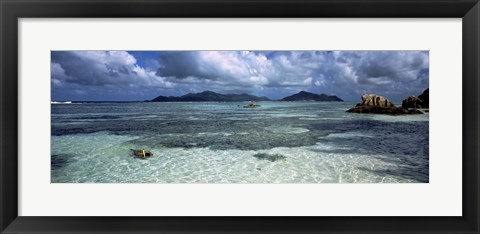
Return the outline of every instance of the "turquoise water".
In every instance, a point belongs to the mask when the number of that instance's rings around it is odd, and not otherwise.
[[[392,116],[345,113],[356,103],[342,102],[261,102],[261,108],[250,109],[241,107],[247,102],[229,103],[148,103],[52,104],[51,165],[51,183],[58,183],[424,183],[429,181],[429,149],[428,114],[420,115]],[[132,158],[131,148],[143,148],[152,152],[154,156],[147,159]]]

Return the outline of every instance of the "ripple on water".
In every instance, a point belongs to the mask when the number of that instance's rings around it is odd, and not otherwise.
[[[61,157],[69,157],[64,166],[57,168],[52,168],[52,182],[81,183],[370,183],[425,182],[427,174],[420,172],[406,176],[404,173],[419,167],[412,166],[399,166],[397,161],[393,158],[362,154],[354,152],[342,152],[342,149],[330,144],[317,144],[313,146],[296,147],[292,148],[280,147],[267,150],[214,150],[207,148],[168,148],[158,147],[149,149],[155,154],[152,158],[145,160],[133,159],[129,153],[129,149],[138,146],[128,143],[132,137],[119,136],[106,134],[92,134],[88,135],[60,136],[54,139],[55,148],[66,153]],[[96,143],[92,143],[90,139],[95,139]],[[279,160],[269,160],[274,158]]]
[[[167,105],[156,103],[128,105],[86,105],[80,108],[66,107],[52,107],[53,114],[62,118],[52,118],[51,179],[53,183],[246,183],[376,183],[429,182],[428,157],[428,115],[392,116],[366,115],[353,115],[335,105],[314,103],[289,103],[271,102],[254,111],[236,107],[229,103],[189,104],[171,103]],[[91,112],[97,111],[99,117],[113,113],[122,117],[100,121],[80,122],[74,117],[70,119],[61,113],[62,108],[83,117],[88,117]],[[130,148],[144,148],[154,153],[154,157],[144,160],[132,158]],[[141,111],[148,112],[149,116],[138,115]]]
[[[273,125],[275,126],[270,126],[263,128],[271,132],[275,133],[294,134],[299,134],[304,133],[309,131],[308,129],[304,128],[296,127],[281,125]]]

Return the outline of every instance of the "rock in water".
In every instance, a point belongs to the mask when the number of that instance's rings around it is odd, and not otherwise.
[[[357,106],[347,110],[347,112],[356,113],[380,114],[398,115],[407,114],[424,114],[420,111],[415,109],[409,110],[404,108],[390,107],[385,107],[365,106]]]
[[[423,104],[422,107],[425,108],[429,108],[429,89],[427,88],[422,94],[417,97],[421,100],[422,100]]]
[[[418,98],[414,96],[410,96],[406,98],[402,101],[402,108],[423,108],[423,101]]]
[[[397,108],[391,101],[384,97],[379,95],[371,94],[364,94],[362,97],[362,102],[357,104],[356,106],[346,111],[348,112],[355,113],[360,113],[383,114],[396,115],[409,114],[424,114],[420,111],[416,110],[410,110],[403,108]]]
[[[130,149],[130,150],[132,153],[134,157],[139,158],[148,158],[152,156],[154,156],[152,155],[154,154],[149,151],[142,150],[138,149]]]
[[[357,105],[364,106],[385,107],[384,108],[390,107],[394,107],[394,104],[386,98],[382,96],[374,94],[364,94],[362,97],[362,103],[357,104]]]

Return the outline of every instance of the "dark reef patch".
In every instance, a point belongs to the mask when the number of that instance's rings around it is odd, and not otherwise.
[[[253,155],[254,157],[260,160],[267,160],[271,162],[273,162],[281,160],[283,161],[287,159],[287,157],[280,154],[270,154],[262,153],[258,153]]]
[[[70,163],[72,159],[71,158],[72,155],[68,154],[54,154],[56,155],[51,155],[51,169],[53,170],[61,168],[65,166],[69,163]]]
[[[416,168],[414,168],[406,166],[399,166],[394,168],[388,169],[371,169],[363,167],[361,167],[357,168],[357,169],[371,173],[382,177],[386,177],[390,176],[403,178],[408,180],[412,180],[417,182],[420,183],[429,183],[428,165],[425,172],[425,170],[419,170]]]
[[[280,107],[273,108],[267,112],[263,110],[246,110],[235,106],[235,110],[228,112],[224,110],[212,111],[190,111],[186,113],[181,110],[174,112],[148,113],[161,115],[163,119],[153,118],[147,120],[125,119],[119,118],[106,121],[75,122],[75,116],[71,120],[76,124],[52,124],[51,130],[53,136],[76,134],[86,134],[98,132],[108,132],[112,134],[139,136],[139,139],[133,140],[132,144],[140,144],[152,147],[156,146],[189,148],[204,147],[219,150],[233,149],[250,150],[270,149],[276,147],[294,147],[314,145],[319,137],[326,135],[321,129],[298,134],[292,133],[276,133],[265,129],[272,126],[290,126],[308,128],[308,124],[315,121],[306,122],[298,117],[291,117],[271,118],[268,114],[282,113],[289,110],[294,113],[311,109],[315,111],[311,106],[300,106],[301,110],[291,109]],[[128,117],[140,117],[135,114]]]
[[[429,176],[429,127],[428,122],[388,122],[368,120],[352,120],[344,121],[341,125],[321,124],[309,125],[313,129],[322,129],[327,132],[332,133],[350,133],[354,130],[353,135],[340,137],[323,137],[319,138],[319,143],[325,143],[330,145],[334,145],[338,148],[330,150],[325,149],[312,151],[322,153],[331,153],[351,155],[358,154],[362,154],[371,155],[375,158],[388,164],[397,166],[387,170],[381,170],[365,168],[359,168],[357,169],[384,176],[389,175],[414,180],[420,182],[428,182]],[[355,132],[360,134],[355,137]]]

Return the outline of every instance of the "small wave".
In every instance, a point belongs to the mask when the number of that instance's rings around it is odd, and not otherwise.
[[[276,133],[296,134],[304,133],[306,132],[309,132],[309,130],[305,128],[296,127],[286,126],[270,126],[265,128],[263,128],[271,132]]]

